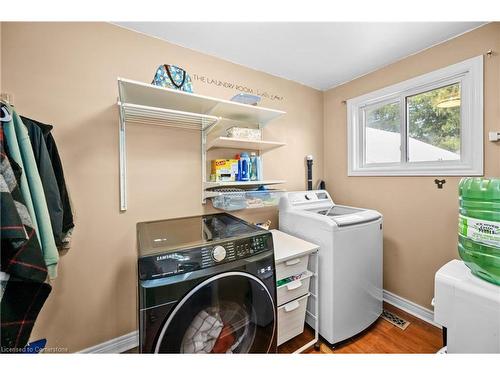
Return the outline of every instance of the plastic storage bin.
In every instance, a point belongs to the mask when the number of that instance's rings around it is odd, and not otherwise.
[[[226,130],[227,137],[232,138],[238,139],[255,140],[261,140],[262,138],[262,133],[261,129],[246,128],[234,126]]]
[[[261,191],[251,191],[229,192],[224,192],[219,196],[212,198],[212,203],[215,208],[221,209],[227,211],[232,211],[250,208],[258,208],[278,205],[280,197],[282,192],[269,190],[263,190]]]
[[[458,249],[460,257],[471,270],[473,274],[489,282],[500,285],[500,178],[463,178],[459,185],[459,200],[460,204],[459,211],[459,240]]]
[[[309,255],[305,255],[290,259],[284,262],[282,262],[276,265],[276,280],[280,280],[291,276],[301,274],[307,270]]]
[[[306,271],[301,278],[292,281],[286,284],[277,287],[277,298],[278,306],[285,304],[291,301],[308,293],[309,291],[310,279],[313,274],[309,271]]]
[[[279,345],[302,333],[304,329],[305,318],[307,302],[309,295],[309,293],[278,308],[278,340],[277,344]]]

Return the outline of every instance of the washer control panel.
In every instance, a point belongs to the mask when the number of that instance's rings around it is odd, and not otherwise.
[[[193,271],[249,257],[262,252],[273,249],[272,234],[269,232],[258,235],[219,243],[190,249],[184,249],[176,251],[139,258],[139,278],[142,280],[160,278]]]
[[[262,235],[230,241],[214,246],[207,246],[202,248],[202,268],[212,266],[216,264],[228,262],[248,257],[258,253],[272,248],[272,236],[269,232],[269,234]]]

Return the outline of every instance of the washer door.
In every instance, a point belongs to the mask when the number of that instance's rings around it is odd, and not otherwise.
[[[181,299],[166,320],[156,342],[155,353],[267,353],[272,348],[276,327],[274,302],[268,290],[261,280],[250,274],[239,272],[227,272],[208,278],[194,288]]]

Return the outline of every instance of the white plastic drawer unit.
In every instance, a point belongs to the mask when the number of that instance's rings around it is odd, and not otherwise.
[[[277,297],[278,307],[297,298],[303,296],[309,292],[310,279],[313,274],[309,271],[306,271],[301,278],[292,281],[286,284],[282,285],[277,288]]]
[[[306,316],[308,301],[311,295],[309,292],[311,285],[317,286],[317,252],[319,247],[315,244],[303,240],[278,230],[271,230],[273,236],[276,271],[276,279],[280,284],[277,288],[278,318],[278,346],[289,340],[303,333]],[[315,339],[295,351],[300,352],[318,341],[318,323],[316,319],[314,324],[315,334]],[[314,293],[314,300],[317,305],[317,289],[313,287]],[[282,282],[286,282],[285,284],[281,285]],[[313,253],[314,257],[310,258]]]
[[[304,329],[307,301],[308,296],[309,298],[309,293],[301,297],[279,307],[278,310],[278,346],[285,342],[302,333]]]
[[[276,279],[279,280],[295,275],[301,274],[307,270],[309,254],[305,254],[307,255],[300,256],[286,260],[286,261],[276,264]]]

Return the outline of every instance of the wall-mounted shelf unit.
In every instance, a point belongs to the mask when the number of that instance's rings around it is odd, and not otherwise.
[[[270,121],[282,116],[286,112],[257,106],[253,106],[207,96],[184,92],[126,79],[118,78],[119,134],[120,191],[120,210],[124,212],[127,208],[126,137],[126,124],[131,123],[137,124],[167,126],[201,131],[202,176],[202,202],[205,203],[205,193],[207,181],[206,170],[207,134],[213,130],[223,119],[249,123],[263,127]],[[278,147],[279,142],[252,141],[243,148],[263,151]],[[220,137],[211,142],[211,148],[240,148],[234,140],[228,141]],[[251,185],[268,185],[266,180]],[[240,145],[245,141],[238,140]]]
[[[280,147],[287,145],[282,142],[269,141],[257,140],[252,140],[238,139],[226,137],[219,137],[207,142],[207,150],[218,148],[226,148],[244,150],[256,150],[262,152],[268,151]]]

